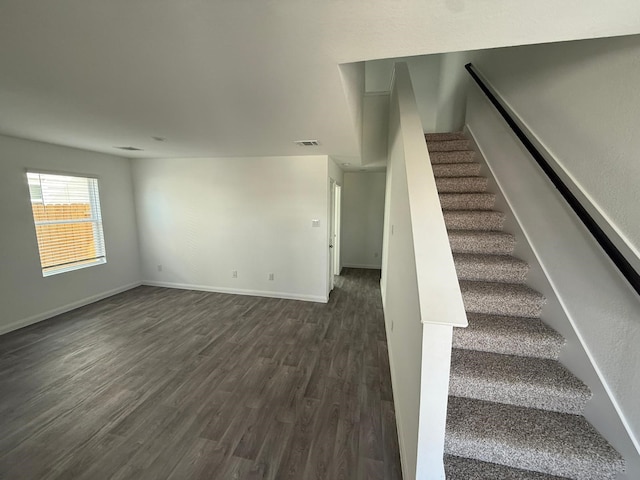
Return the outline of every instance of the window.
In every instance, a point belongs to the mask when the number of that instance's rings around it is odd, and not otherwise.
[[[105,263],[106,258],[97,179],[77,176],[29,172],[27,176],[43,276],[48,276],[68,271]]]

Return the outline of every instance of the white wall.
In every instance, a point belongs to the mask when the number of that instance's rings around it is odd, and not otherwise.
[[[328,229],[328,156],[298,156],[292,157],[213,158],[187,159],[156,159],[136,160],[133,164],[135,192],[139,227],[143,279],[145,283],[178,287],[320,301],[327,301]],[[319,219],[320,227],[312,227],[312,219]],[[272,282],[267,279],[270,272],[276,277]],[[237,278],[231,278],[234,270],[238,272]]]
[[[408,64],[415,93],[418,109],[424,132],[436,132],[437,109],[440,79],[440,69],[441,55],[427,55],[423,56],[380,60],[365,61],[365,92],[369,93],[378,92],[388,92],[391,84],[393,67],[396,62],[401,61]],[[365,124],[367,119],[365,116]]]
[[[553,166],[630,261],[639,268],[640,226],[637,186],[640,175],[640,164],[637,159],[640,143],[636,130],[640,98],[636,85],[640,79],[640,36],[492,50],[477,55],[473,62],[537,139],[533,142],[551,154],[557,162]],[[638,296],[630,288],[572,213],[566,213],[561,200],[550,204],[557,196],[554,189],[544,191],[534,182],[537,168],[529,166],[518,156],[521,146],[509,147],[509,137],[490,127],[489,116],[476,113],[482,103],[474,100],[473,109],[467,111],[467,122],[487,155],[487,161],[502,164],[501,173],[505,190],[514,189],[511,196],[529,239],[566,312],[575,333],[564,333],[568,325],[552,325],[568,337],[574,335],[591,359],[599,377],[636,444],[635,450],[624,443],[623,436],[615,434],[614,422],[606,421],[596,405],[605,403],[596,393],[587,411],[588,418],[599,428],[612,433],[609,437],[632,464],[633,478],[640,474],[640,459],[638,452],[640,433],[640,412],[637,407],[640,390],[638,345],[640,341],[640,306]],[[583,376],[586,370],[573,360],[572,353],[576,348],[570,344],[563,360]]]
[[[427,480],[444,480],[443,455],[453,326],[465,327],[467,322],[444,221],[407,65],[401,63],[395,66],[396,75],[390,103],[389,134],[389,157],[384,215],[383,258],[381,285],[393,386],[404,478]]]
[[[329,157],[328,162],[328,174],[329,178],[333,179],[338,185],[343,185],[344,179],[344,173],[342,169],[341,169],[333,158]]]
[[[478,88],[472,87],[469,92],[467,115],[468,127],[484,156],[507,202],[501,210],[513,210],[517,223],[510,228],[518,240],[516,255],[533,265],[527,282],[549,299],[541,318],[566,338],[567,344],[563,349],[560,360],[591,388],[593,396],[585,411],[585,416],[627,460],[627,475],[619,478],[640,479],[640,458],[637,439],[640,433],[640,411],[637,406],[640,395],[640,320],[640,303],[637,295],[627,284],[562,198]]]
[[[638,113],[640,106],[640,90],[636,87],[640,80],[640,36],[614,38],[491,50],[484,54],[474,62],[509,105],[558,162],[559,166],[573,182],[596,207],[590,212],[609,221],[616,233],[636,258],[640,257],[640,214],[638,208],[638,183],[640,179],[640,163],[637,156],[640,151],[640,137],[637,133]],[[640,261],[635,261],[636,268],[640,268]]]
[[[381,268],[385,191],[385,172],[345,172],[342,194],[341,237],[341,261],[343,266],[361,268]]]
[[[350,111],[352,118],[354,130],[358,146],[358,153],[361,153],[362,149],[363,104],[363,98],[365,86],[365,66],[364,62],[357,62],[339,65],[339,69],[344,90],[344,95]]]
[[[385,324],[389,355],[403,478],[412,479],[416,478],[416,474],[421,378],[422,348],[422,329],[411,224],[404,159],[404,150],[401,138],[399,113],[396,102],[392,102],[390,113],[390,139],[389,162],[387,171],[384,231],[384,247],[381,284],[385,318]]]
[[[70,148],[0,136],[0,223],[2,227],[0,238],[0,304],[2,308],[0,315],[0,334],[41,320],[137,285],[140,281],[138,246],[133,200],[130,164],[128,159]],[[27,168],[94,175],[98,176],[107,260],[105,264],[43,278],[41,269],[28,187],[25,173]]]

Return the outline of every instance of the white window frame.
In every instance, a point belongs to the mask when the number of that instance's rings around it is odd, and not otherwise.
[[[34,224],[34,228],[37,238],[37,226],[44,225],[86,223],[92,224],[94,237],[95,246],[98,256],[94,258],[88,258],[84,260],[78,260],[72,263],[53,266],[46,266],[42,265],[42,258],[40,250],[40,242],[38,242],[39,259],[41,263],[42,275],[46,277],[57,275],[63,273],[82,269],[106,263],[106,251],[102,219],[99,189],[99,181],[98,176],[76,173],[53,171],[48,171],[40,169],[28,169],[26,173],[29,188],[30,204],[33,203],[31,187],[29,180],[29,175],[35,175],[82,178],[91,181],[88,191],[88,197],[91,214],[91,218],[85,219],[71,219],[59,220],[37,221],[32,210],[32,217]],[[41,201],[44,202],[44,195],[40,186]]]

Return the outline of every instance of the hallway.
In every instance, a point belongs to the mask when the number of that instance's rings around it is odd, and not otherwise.
[[[327,304],[150,287],[140,287],[21,330],[0,337],[0,479],[136,478],[209,479],[401,479],[400,464],[386,342],[379,286],[379,271],[344,269]]]

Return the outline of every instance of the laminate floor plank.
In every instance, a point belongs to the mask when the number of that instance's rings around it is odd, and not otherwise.
[[[401,479],[397,434],[379,283],[379,271],[344,269],[327,304],[142,286],[0,337],[0,479],[70,480],[75,479],[169,479],[308,480]]]

